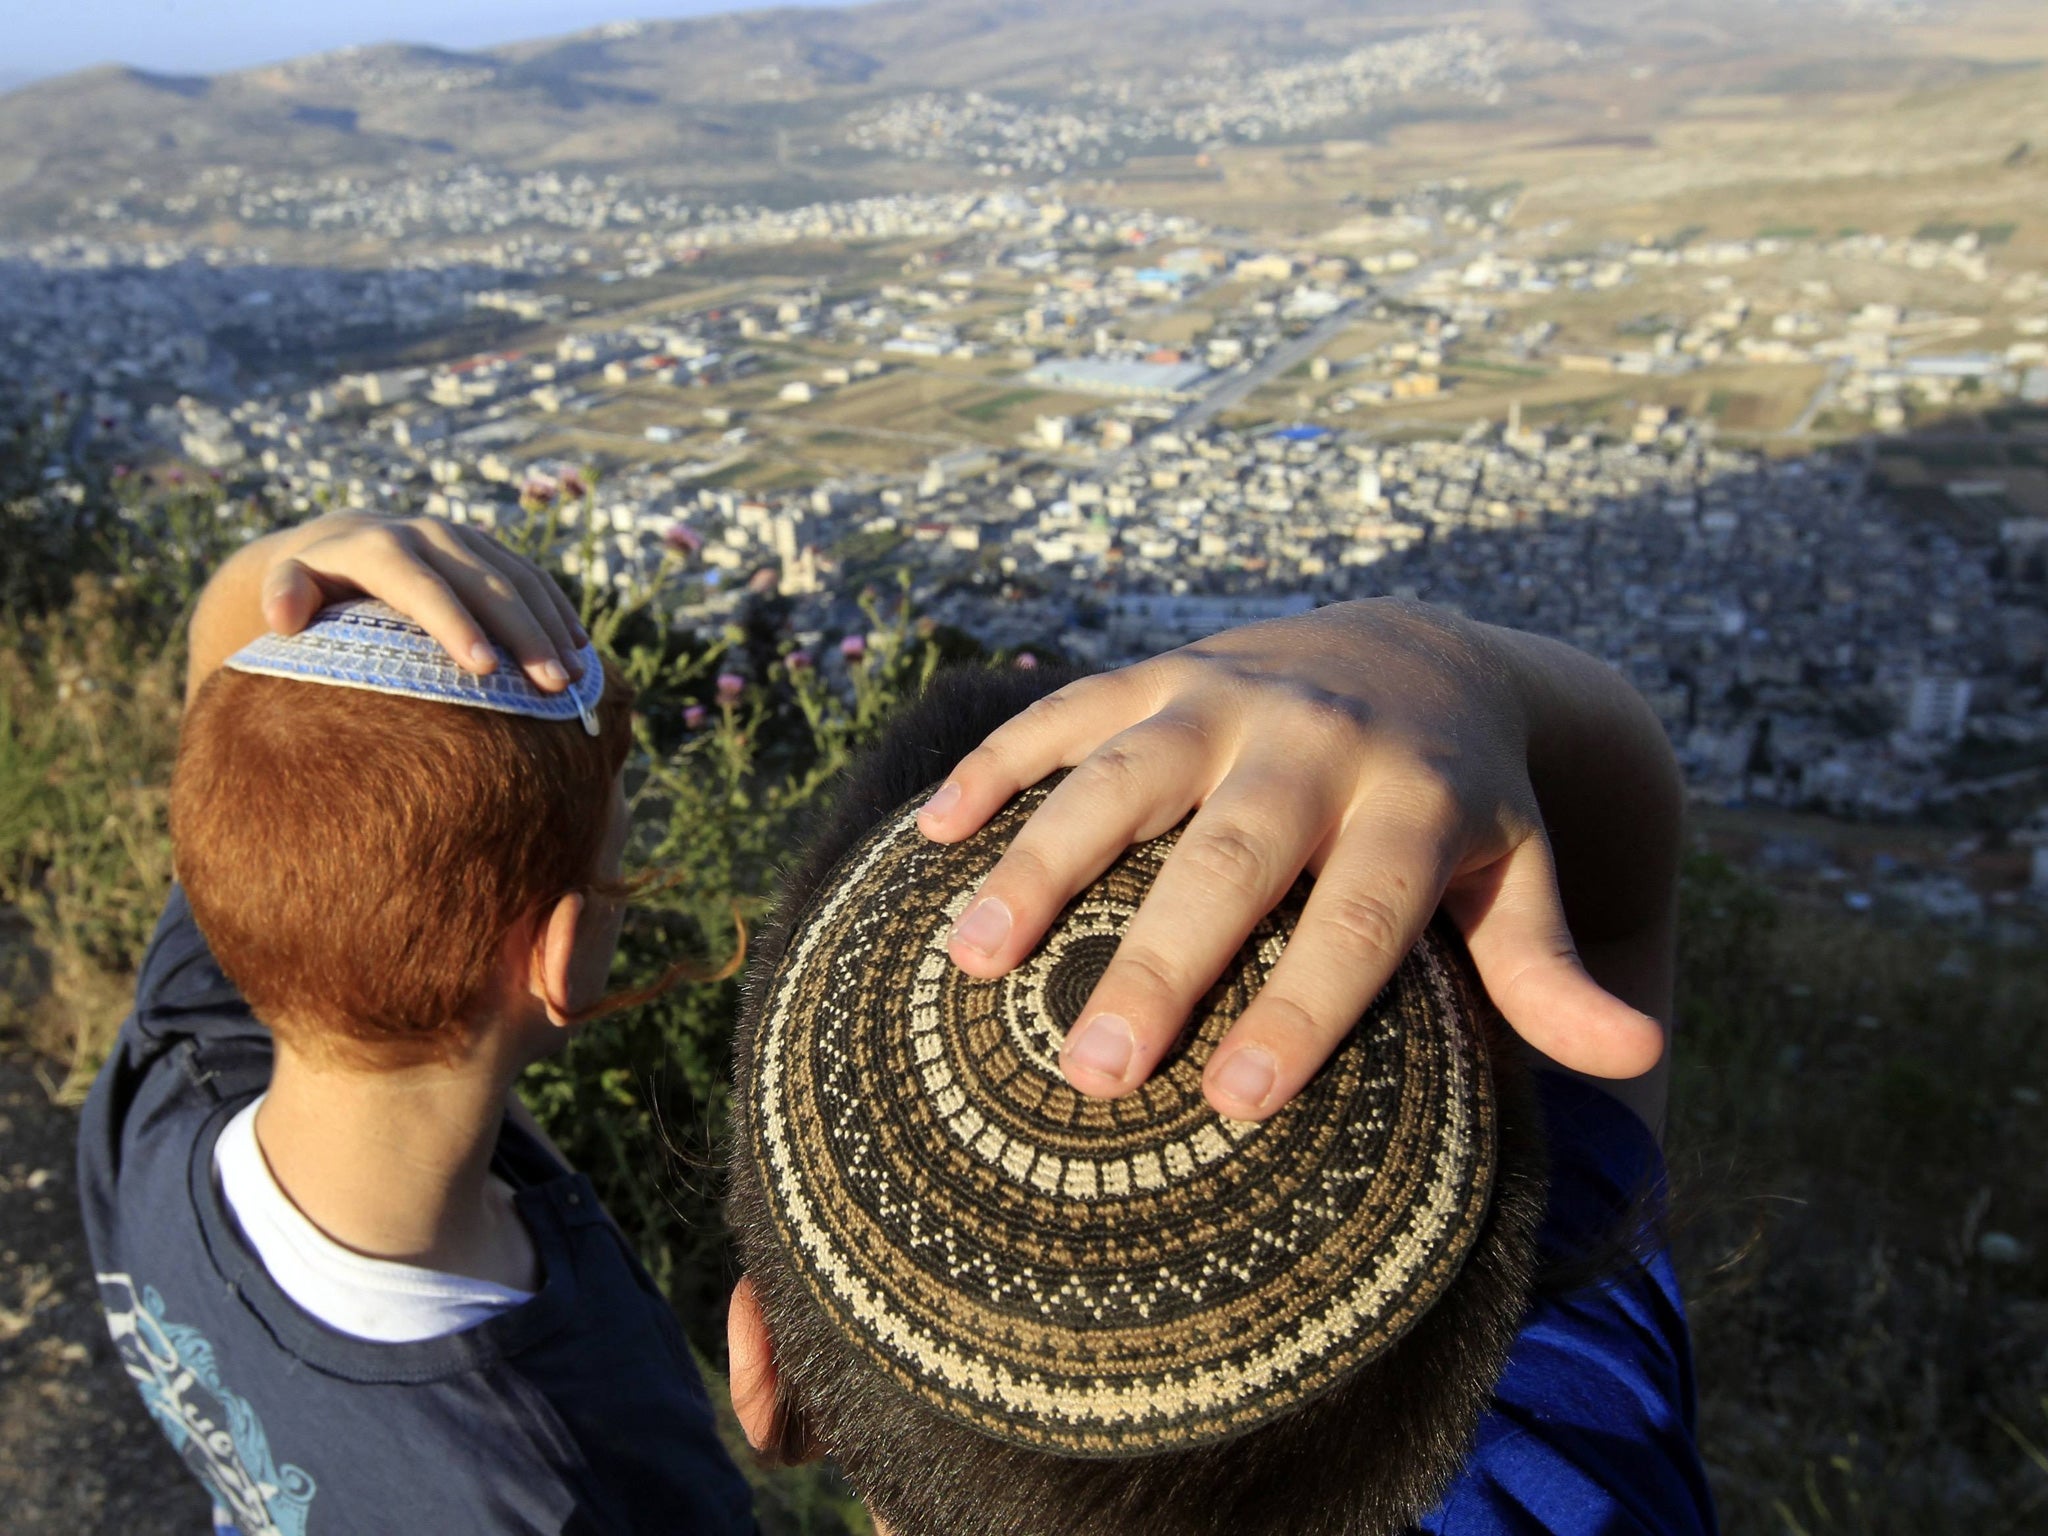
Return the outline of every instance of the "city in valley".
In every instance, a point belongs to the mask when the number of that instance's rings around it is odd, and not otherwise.
[[[472,145],[433,131],[433,114],[583,68],[587,84],[668,46],[707,51],[725,34],[636,24],[489,55],[371,48],[218,79],[205,91],[122,70],[0,96],[0,357],[13,384],[67,432],[44,493],[64,497],[77,462],[111,462],[154,481],[210,476],[287,514],[342,506],[422,512],[498,530],[553,517],[572,574],[643,595],[678,628],[711,635],[763,601],[786,600],[793,641],[835,668],[867,587],[907,578],[916,609],[997,649],[1116,664],[1245,621],[1363,595],[1400,594],[1565,638],[1622,668],[1662,715],[1703,807],[1741,807],[1756,823],[1998,826],[2003,861],[1945,834],[1917,861],[1772,831],[1775,854],[1855,908],[1892,900],[1967,923],[2021,920],[2048,764],[2048,20],[2038,6],[1812,0],[1759,9],[1758,30],[1630,23],[1626,11],[1552,30],[1503,5],[1442,25],[1373,23],[1369,8],[1294,6],[1322,23],[1249,41],[1221,32],[1172,57],[1092,37],[1071,69],[1033,32],[1007,62],[952,50],[912,67],[848,42],[748,37],[719,77],[731,164],[632,137],[631,91],[590,92],[605,129]],[[178,152],[150,161],[123,123],[161,96]],[[56,91],[105,103],[105,143],[65,126]],[[266,110],[290,123],[295,160],[245,126]],[[233,99],[242,129],[210,125],[208,101]]]

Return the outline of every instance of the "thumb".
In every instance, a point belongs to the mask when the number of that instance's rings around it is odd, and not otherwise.
[[[1659,1022],[1607,992],[1587,973],[1568,930],[1548,843],[1539,833],[1494,864],[1455,881],[1444,897],[1443,907],[1463,933],[1482,983],[1509,1026],[1528,1044],[1560,1066],[1604,1079],[1637,1077],[1655,1066],[1664,1050],[1664,1030]]]
[[[306,627],[324,604],[325,596],[318,580],[307,567],[297,560],[289,559],[279,563],[266,574],[261,588],[261,607],[264,621],[272,632],[281,635],[295,634]]]

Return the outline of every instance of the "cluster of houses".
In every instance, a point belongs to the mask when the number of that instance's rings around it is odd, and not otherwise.
[[[1035,103],[973,91],[927,92],[901,96],[848,118],[845,139],[855,148],[892,157],[954,162],[993,176],[1039,178],[1113,165],[1141,147],[1259,142],[1362,116],[1402,98],[1426,93],[1492,103],[1501,96],[1501,48],[1468,27],[1439,27],[1322,58],[1278,67],[1217,66],[1140,85],[1126,79],[1081,82],[1065,97]]]
[[[68,239],[0,249],[0,356],[30,388],[83,403],[79,429],[210,469],[300,512],[333,505],[417,510],[492,529],[553,517],[564,563],[584,580],[647,596],[673,623],[709,632],[769,601],[828,668],[850,662],[824,641],[860,631],[859,584],[903,572],[922,611],[998,647],[1114,664],[1235,624],[1353,597],[1397,593],[1570,639],[1626,671],[1664,719],[1698,793],[1874,816],[1913,816],[1968,794],[2011,790],[2008,764],[2048,741],[2048,510],[2031,484],[1941,483],[1929,492],[1987,513],[1937,527],[1901,515],[1883,470],[1855,452],[1779,460],[1730,446],[1709,421],[1647,401],[1619,431],[1549,428],[1508,409],[1419,436],[1380,430],[1399,403],[1452,397],[1471,361],[1649,376],[1728,362],[1830,364],[1825,405],[1891,425],[1970,395],[2048,398],[2048,291],[2038,274],[2001,272],[1971,238],[1810,242],[1800,251],[1940,273],[2011,307],[1997,345],[1962,351],[1984,320],[1877,303],[1848,308],[1811,282],[1793,308],[1758,301],[1744,266],[1787,254],[1771,240],[1604,247],[1581,255],[1519,254],[1502,232],[1514,195],[1450,182],[1359,208],[1356,245],[1279,250],[1183,216],[1083,206],[1042,190],[857,199],[786,210],[666,207],[615,182],[569,177],[457,183],[439,209],[422,188],[336,188],[289,203],[291,220],[358,218],[408,232],[473,223],[481,238],[419,245],[403,265],[346,271],[290,266],[266,255]],[[830,471],[776,492],[733,482],[758,435],[897,371],[1054,397],[1023,430],[966,437],[889,470]],[[603,308],[587,278],[648,274],[715,248],[812,240],[912,253],[863,283],[767,282],[741,297]],[[1542,311],[1546,294],[1620,289],[1663,267],[1698,268],[1702,305],[1621,352],[1579,348]],[[322,370],[322,354],[383,355],[479,318],[529,330],[511,344],[435,363]],[[653,416],[627,453],[576,456],[543,444],[625,400]],[[1298,368],[1306,381],[1299,418],[1257,430],[1216,423],[1220,407]]]

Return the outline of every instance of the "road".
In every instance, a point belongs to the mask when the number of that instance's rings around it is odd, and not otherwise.
[[[1833,401],[1837,388],[1850,369],[1850,359],[1842,358],[1832,363],[1824,380],[1819,384],[1798,418],[1777,435],[1784,438],[1803,437],[1809,433],[1817,416]]]
[[[1224,375],[1200,400],[1191,403],[1175,416],[1166,430],[1187,433],[1198,433],[1221,413],[1233,408],[1258,390],[1316,354],[1348,324],[1367,299],[1349,301],[1299,337],[1276,346],[1245,372]],[[1415,268],[1394,281],[1380,285],[1370,301],[1402,300],[1440,270],[1459,265],[1492,246],[1482,244],[1458,249]]]
[[[1219,414],[1236,406],[1251,394],[1316,354],[1349,324],[1360,302],[1355,300],[1346,303],[1298,337],[1274,346],[1246,371],[1227,374],[1200,399],[1187,405],[1172,420],[1165,430],[1188,434],[1199,433]]]

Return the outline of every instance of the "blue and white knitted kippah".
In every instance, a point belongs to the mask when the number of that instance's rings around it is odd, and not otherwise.
[[[382,602],[359,598],[324,608],[307,628],[295,635],[266,634],[234,654],[224,665],[238,671],[491,710],[546,720],[580,719],[589,735],[598,735],[596,707],[604,691],[604,672],[594,645],[586,644],[581,653],[584,674],[561,693],[546,693],[532,683],[515,660],[494,643],[499,668],[483,677],[466,671],[423,628]]]

